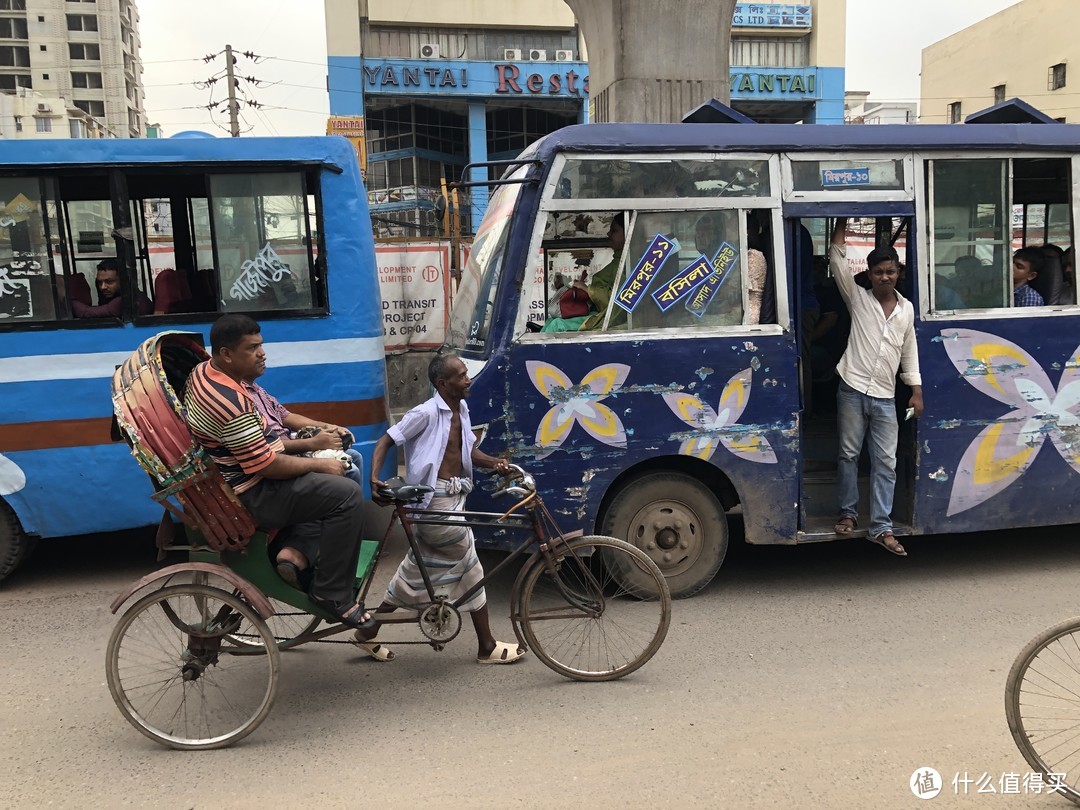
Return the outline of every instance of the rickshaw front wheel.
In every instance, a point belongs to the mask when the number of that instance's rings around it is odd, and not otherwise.
[[[126,611],[114,629],[107,648],[107,679],[114,701],[126,719],[143,734],[164,746],[182,750],[222,748],[250,734],[267,717],[276,694],[280,655],[271,631],[255,610],[234,594],[206,585],[184,584],[169,586],[145,595]],[[266,654],[255,655],[237,648],[230,638],[242,626],[257,637]]]

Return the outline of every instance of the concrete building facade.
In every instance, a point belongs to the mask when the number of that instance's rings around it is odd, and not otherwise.
[[[146,126],[140,53],[139,16],[134,0],[0,0],[0,93],[14,94],[19,89],[30,90],[47,98],[63,100],[65,106],[72,106],[103,123],[108,134],[113,137],[142,137]]]
[[[359,152],[379,236],[433,236],[440,225],[434,213],[441,179],[458,179],[465,164],[515,158],[529,143],[556,129],[596,118],[595,100],[590,95],[589,55],[579,22],[564,0],[460,0],[451,4],[434,0],[324,0],[326,26],[331,123],[328,129],[352,136]],[[731,25],[730,84],[732,106],[760,121],[842,123],[844,119],[844,63],[846,0],[812,0],[802,4],[736,3]],[[479,223],[487,195],[477,192],[471,197],[465,231]],[[674,120],[710,97],[690,90],[683,109],[667,111],[663,120]],[[486,170],[473,170],[472,179],[485,179]],[[722,49],[709,49],[709,58],[721,58]]]
[[[1080,42],[1075,33],[1080,21],[1080,6],[1073,0],[1024,0],[924,49],[922,55],[920,123],[962,122],[966,116],[1012,98],[1019,98],[1053,118],[1067,122],[1080,121]]]
[[[21,86],[14,92],[0,93],[0,139],[34,139],[95,138],[108,137],[103,123],[64,98],[46,96]]]

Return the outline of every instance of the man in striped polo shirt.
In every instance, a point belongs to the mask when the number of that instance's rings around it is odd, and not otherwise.
[[[215,321],[210,333],[212,357],[195,368],[186,385],[185,404],[189,429],[214,459],[224,477],[261,528],[290,528],[285,547],[278,557],[311,565],[317,560],[312,583],[312,598],[346,625],[366,629],[376,624],[362,606],[356,604],[353,588],[363,525],[363,497],[361,488],[343,477],[344,468],[338,460],[286,455],[282,442],[269,428],[243,383],[266,372],[266,358],[259,324],[245,314],[227,314]]]

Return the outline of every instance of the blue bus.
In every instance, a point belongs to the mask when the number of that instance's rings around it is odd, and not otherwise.
[[[380,297],[368,209],[355,154],[349,142],[340,138],[221,139],[176,137],[162,140],[77,140],[8,142],[0,159],[0,579],[19,565],[36,538],[111,531],[158,523],[163,511],[151,499],[152,484],[111,433],[110,381],[114,370],[147,337],[170,328],[207,336],[210,323],[221,313],[246,311],[262,323],[270,369],[261,382],[286,405],[305,415],[351,428],[365,457],[388,424]],[[119,302],[95,290],[99,264],[116,267],[121,293]]]
[[[1073,248],[1080,195],[1080,127],[1067,124],[971,124],[941,126],[833,126],[729,124],[595,124],[565,128],[533,144],[498,182],[471,252],[452,314],[450,342],[466,361],[473,380],[470,408],[487,453],[508,453],[532,470],[555,511],[586,531],[625,538],[650,554],[667,576],[673,594],[689,596],[709,582],[725,559],[731,517],[740,512],[748,544],[793,544],[836,539],[836,363],[846,344],[845,317],[825,260],[834,219],[848,219],[848,264],[853,273],[873,246],[895,246],[905,270],[899,289],[914,304],[925,404],[921,419],[901,423],[894,516],[897,534],[938,534],[1075,523],[1080,515],[1080,309],[1076,305]],[[601,267],[616,273],[610,301],[588,331],[536,331],[553,316],[560,289]],[[1011,264],[1019,247],[1039,247],[1046,263],[1036,282],[1043,306],[1013,307]],[[898,383],[897,408],[902,420],[909,393]],[[608,238],[617,217],[625,234],[619,246]],[[868,493],[865,458],[860,491]]]

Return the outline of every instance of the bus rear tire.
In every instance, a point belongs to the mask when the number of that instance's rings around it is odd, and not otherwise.
[[[722,564],[728,547],[729,535],[727,522],[723,507],[713,492],[698,480],[684,473],[653,472],[631,481],[620,490],[605,513],[602,530],[604,534],[623,539],[642,550],[653,560],[664,575],[673,598],[687,598],[697,593],[712,580]],[[625,588],[642,587],[644,583],[631,582],[635,572],[614,570],[613,574]]]
[[[23,530],[16,514],[6,502],[0,499],[0,582],[16,569],[29,555],[36,544],[35,539],[27,535]]]

